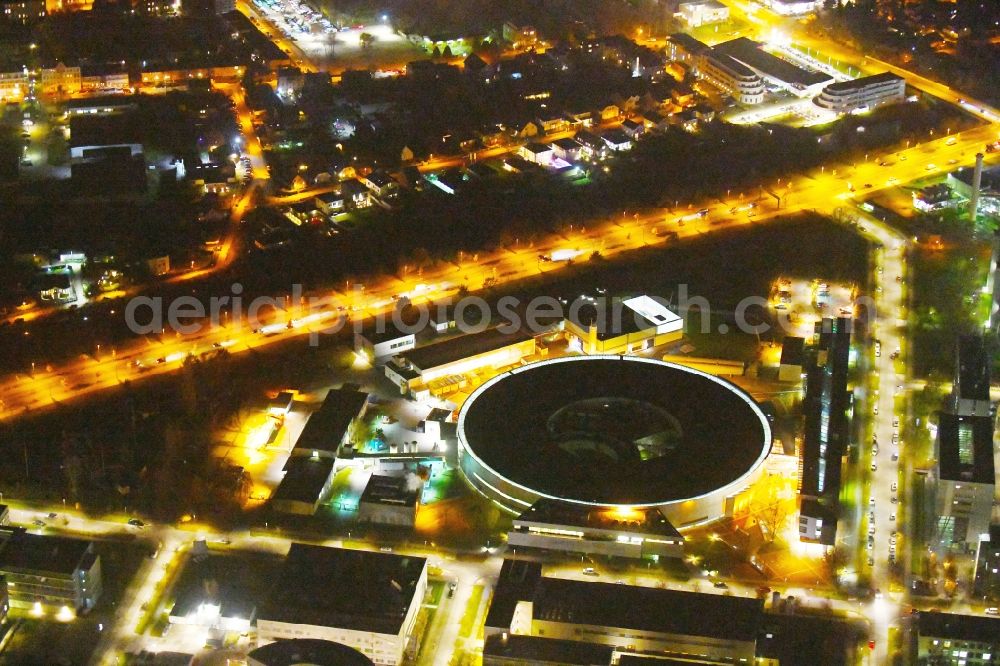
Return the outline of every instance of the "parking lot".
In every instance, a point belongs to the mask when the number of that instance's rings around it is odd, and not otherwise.
[[[856,293],[852,286],[818,279],[808,280],[802,279],[780,278],[773,284],[768,300],[774,314],[784,327],[786,334],[809,338],[813,333],[815,323],[824,317],[852,317],[856,315],[855,306]]]
[[[336,65],[338,70],[350,68],[354,64],[362,64],[395,74],[399,73],[408,61],[426,54],[423,50],[393,30],[388,15],[383,15],[378,22],[370,25],[336,25],[310,4],[296,0],[254,0],[253,10],[272,25],[294,49],[279,41],[277,45],[294,57],[301,55],[310,61],[328,67]],[[296,65],[303,67],[306,63],[296,60]]]

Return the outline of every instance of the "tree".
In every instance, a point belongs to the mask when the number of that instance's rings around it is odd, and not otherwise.
[[[789,514],[790,502],[786,495],[786,481],[783,477],[776,475],[768,475],[760,485],[761,487],[755,494],[754,500],[759,507],[755,512],[757,518],[765,532],[767,542],[772,543],[784,530]]]
[[[359,36],[360,45],[364,49],[370,48],[375,40],[375,36],[373,34],[366,32],[362,32]]]
[[[444,59],[445,58],[449,59],[453,57],[453,53],[450,47],[450,45],[446,45],[443,50],[441,55]]]

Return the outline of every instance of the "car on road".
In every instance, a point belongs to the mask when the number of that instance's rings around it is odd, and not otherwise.
[[[989,607],[984,610],[984,613],[990,615],[1000,615],[1000,610],[996,607]]]
[[[51,512],[47,514],[47,516],[49,519],[53,519],[57,517],[57,513],[53,512]]]
[[[898,416],[894,417],[893,418],[893,428],[898,428],[900,423],[899,420]]]
[[[869,500],[869,504],[870,506],[874,506],[876,502],[875,498],[874,496],[870,496]]]
[[[728,589],[728,585],[725,582],[721,581],[716,581],[713,585],[715,588],[720,589]]]
[[[585,575],[593,576],[597,576],[599,575],[597,571],[592,567],[587,567],[583,569],[582,573]]]
[[[895,522],[896,518],[896,514],[895,513],[891,513],[890,516],[890,520],[891,522]]]
[[[895,482],[894,481],[891,485],[891,490],[892,492],[896,492],[897,490],[898,484]]]
[[[876,472],[877,470],[877,464],[876,462],[872,462],[871,465],[871,470],[872,472]]]
[[[135,518],[127,520],[127,524],[134,527],[141,528],[145,526],[145,524],[142,520]]]
[[[898,449],[894,449],[892,454],[891,459],[894,462],[898,461],[899,456]]]
[[[45,525],[44,521],[43,521],[39,519],[32,520],[32,524],[37,527],[44,527]]]
[[[448,590],[447,595],[448,598],[453,598],[456,587],[456,583],[454,582],[450,582],[448,586]]]

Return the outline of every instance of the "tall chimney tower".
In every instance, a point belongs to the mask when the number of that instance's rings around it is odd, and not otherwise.
[[[983,153],[977,153],[972,182],[972,188],[969,206],[969,212],[971,220],[975,222],[978,209],[978,203],[980,191],[984,157]]]

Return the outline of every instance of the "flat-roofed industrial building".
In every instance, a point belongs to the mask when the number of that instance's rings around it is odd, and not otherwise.
[[[257,622],[258,647],[281,639],[304,638],[327,640],[353,647],[378,665],[395,666],[416,655],[420,637],[412,634],[427,588],[427,562],[425,558],[386,553],[343,549],[293,543],[271,591],[258,609]]]

